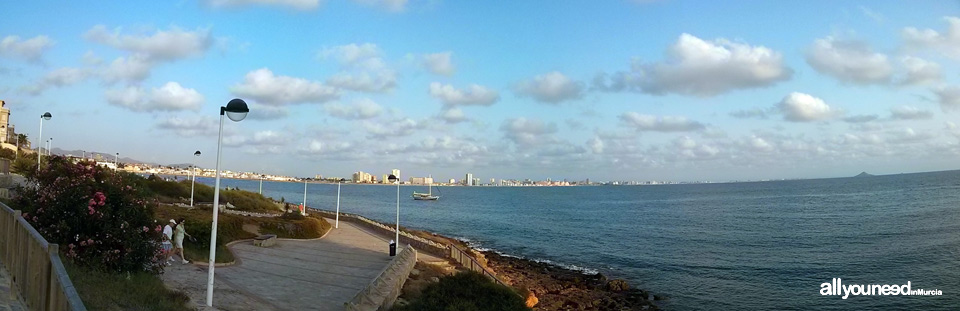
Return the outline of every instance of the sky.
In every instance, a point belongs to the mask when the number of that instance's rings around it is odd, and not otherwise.
[[[11,123],[37,146],[41,113],[50,112],[54,118],[43,123],[43,139],[52,138],[54,148],[103,152],[155,163],[194,163],[212,169],[216,162],[220,107],[235,97],[245,100],[251,111],[242,122],[224,121],[222,169],[306,177],[347,177],[359,170],[380,176],[397,167],[405,178],[416,176],[460,179],[468,172],[483,180],[499,179],[719,181],[853,176],[863,171],[879,175],[960,168],[960,2],[948,1],[748,1],[611,0],[601,1],[291,0],[118,1],[37,1],[0,2],[4,18],[0,31],[0,97],[11,111]]]

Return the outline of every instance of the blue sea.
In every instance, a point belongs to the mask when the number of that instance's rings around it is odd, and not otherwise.
[[[744,183],[646,186],[539,187],[440,187],[442,198],[438,201],[412,201],[410,193],[427,189],[422,186],[400,186],[400,225],[427,230],[470,241],[475,246],[530,259],[545,261],[628,280],[631,285],[670,297],[660,305],[666,310],[960,310],[960,171],[952,171],[867,177]],[[387,223],[395,222],[397,190],[396,186],[344,185],[341,190],[341,211],[359,214]],[[939,289],[943,296],[821,296],[821,283],[830,283],[832,278],[842,278],[844,284],[911,284],[911,289]],[[307,203],[313,207],[335,210],[337,184],[308,184]],[[263,182],[264,195],[296,203],[303,201],[303,183]],[[260,182],[248,180],[222,180],[223,185],[257,192]],[[199,178],[202,183],[213,184],[212,178]]]

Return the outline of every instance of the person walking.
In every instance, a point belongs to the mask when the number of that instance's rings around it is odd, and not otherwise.
[[[174,242],[175,252],[178,252],[182,259],[182,263],[186,264],[190,262],[185,258],[183,247],[183,240],[185,236],[189,236],[192,238],[185,230],[185,218],[180,218],[176,225],[174,229]]]
[[[172,251],[173,229],[170,224],[176,226],[177,223],[174,219],[170,219],[168,224],[163,228],[162,243],[162,248],[164,252],[165,258],[165,264],[169,265],[169,263],[173,261],[172,256]]]

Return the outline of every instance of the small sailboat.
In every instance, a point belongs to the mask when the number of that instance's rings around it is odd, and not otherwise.
[[[432,195],[432,184],[428,185],[428,193],[425,193],[413,192],[412,196],[414,200],[437,200],[441,197],[438,195]],[[438,188],[438,192],[439,194],[439,190]]]

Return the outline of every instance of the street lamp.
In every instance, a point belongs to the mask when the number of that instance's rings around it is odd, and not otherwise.
[[[115,172],[117,171],[118,167],[118,161],[119,153],[116,153],[115,156]]]
[[[260,174],[260,179],[259,190],[259,194],[263,195],[262,194],[262,187],[264,175],[262,174]]]
[[[52,137],[48,139],[47,144],[47,155],[50,156],[52,155],[52,149],[51,151],[52,146],[52,142],[53,138]]]
[[[399,205],[400,191],[400,186],[399,177],[392,174],[387,178],[391,183],[396,182],[397,184],[397,204],[396,223],[395,242],[399,247],[399,215],[400,209]]]
[[[301,215],[306,215],[306,209],[307,189],[307,181],[308,180],[304,179],[304,194],[303,203],[301,207]]]
[[[45,120],[49,120],[53,117],[52,116],[49,112],[47,112],[40,116],[40,131],[38,137],[38,144],[37,142],[38,148],[37,152],[38,154],[38,172],[40,169],[41,156],[42,138],[42,131],[43,121]]]
[[[219,204],[220,174],[220,161],[222,150],[222,138],[224,119],[224,113],[231,121],[238,122],[244,119],[249,111],[247,105],[243,100],[235,98],[220,108],[220,124],[218,138],[217,156],[216,157],[215,189],[213,207],[209,260],[206,306],[212,307],[213,303],[213,290],[214,282],[216,245]]]
[[[194,194],[195,172],[196,166],[194,165],[191,169],[191,176],[192,174],[191,183],[191,194],[190,207],[193,207],[194,203]],[[202,154],[199,150],[194,153],[194,155],[198,157]]]

